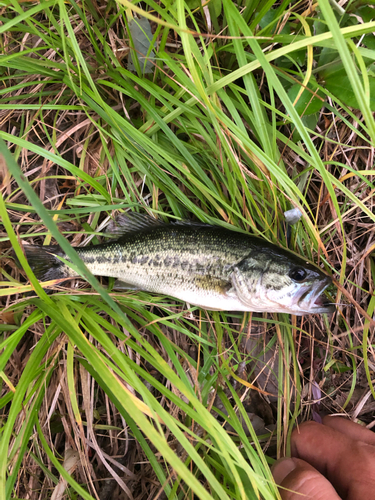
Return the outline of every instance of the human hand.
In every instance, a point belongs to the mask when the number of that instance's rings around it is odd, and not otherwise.
[[[375,500],[375,433],[361,426],[343,418],[328,416],[323,419],[323,425],[315,422],[306,422],[293,432],[291,442],[292,458],[285,458],[277,461],[272,468],[275,481],[281,487],[279,491],[283,500]]]

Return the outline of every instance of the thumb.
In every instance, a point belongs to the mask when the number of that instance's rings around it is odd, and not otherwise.
[[[279,487],[279,490],[282,500],[340,500],[340,498],[330,482],[312,466],[303,460],[296,458],[283,458],[275,463],[272,467],[272,472],[276,483]]]

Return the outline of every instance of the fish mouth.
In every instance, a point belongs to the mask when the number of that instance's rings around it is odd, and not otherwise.
[[[334,312],[334,305],[327,300],[323,294],[326,289],[332,282],[331,278],[328,276],[321,280],[320,283],[312,287],[307,290],[303,290],[299,298],[298,302],[298,306],[303,310],[309,313],[325,313],[329,314]]]

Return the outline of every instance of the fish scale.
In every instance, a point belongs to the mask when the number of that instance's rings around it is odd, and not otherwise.
[[[299,315],[313,313],[331,312],[332,308],[325,303],[320,295],[332,280],[318,268],[290,252],[254,236],[209,225],[181,223],[164,224],[149,217],[135,214],[133,216],[121,217],[116,228],[117,240],[90,247],[76,248],[78,255],[94,275],[118,278],[130,288],[169,295],[194,305],[213,310],[271,312],[287,312]],[[47,280],[78,276],[58,256],[66,257],[58,247],[24,246],[31,267],[40,280]]]

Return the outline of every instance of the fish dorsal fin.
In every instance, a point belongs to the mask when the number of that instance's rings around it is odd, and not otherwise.
[[[141,214],[133,212],[134,213],[122,213],[118,215],[115,219],[110,222],[106,230],[106,234],[114,236],[119,237],[123,235],[144,230],[162,226],[166,225],[163,221],[154,218],[146,214]]]
[[[197,221],[183,220],[177,221],[179,220],[175,221],[171,224],[178,225],[182,225],[187,227],[208,228],[219,227],[213,225]]]
[[[163,226],[181,226],[204,229],[205,228],[209,228],[218,227],[212,225],[200,222],[186,220],[176,221],[169,223],[164,223],[162,220],[154,218],[147,214],[141,214],[134,212],[130,213],[121,213],[113,220],[109,224],[106,230],[106,234],[113,236],[118,237],[131,233]]]

